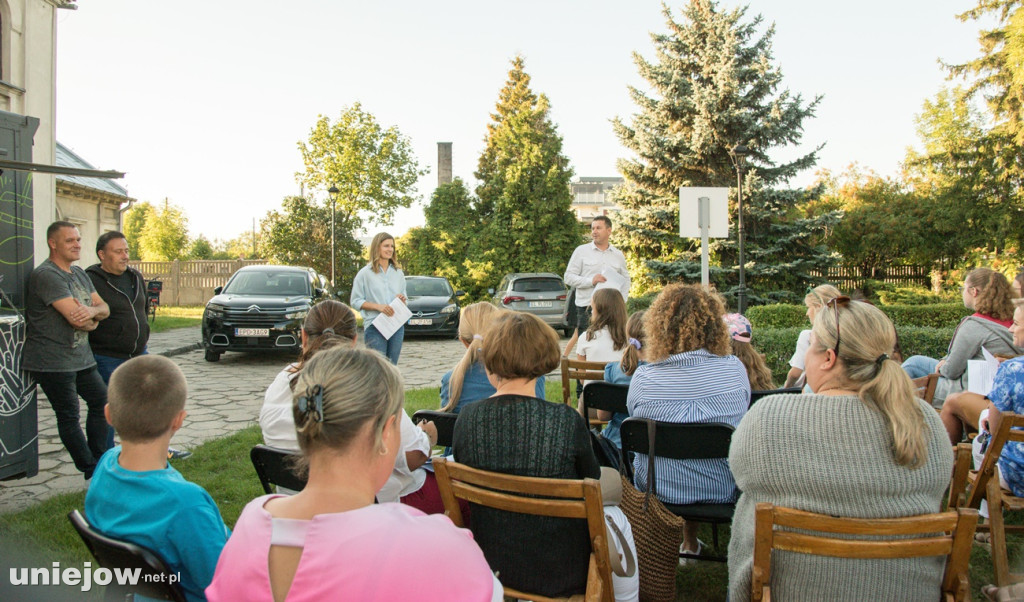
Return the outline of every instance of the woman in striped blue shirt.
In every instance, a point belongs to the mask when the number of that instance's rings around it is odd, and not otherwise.
[[[697,285],[672,284],[666,287],[654,301],[644,320],[648,364],[637,368],[630,385],[627,403],[630,416],[643,417],[665,422],[682,423],[722,422],[737,426],[748,408],[751,390],[746,371],[739,359],[732,355],[728,330],[723,318],[725,311],[721,298]],[[670,504],[725,503],[736,501],[737,490],[726,459],[680,460],[655,458],[658,498]],[[634,465],[636,487],[646,491],[648,458],[643,454],[636,454]],[[699,553],[700,546],[696,537],[696,525],[689,522],[685,525],[682,552]]]

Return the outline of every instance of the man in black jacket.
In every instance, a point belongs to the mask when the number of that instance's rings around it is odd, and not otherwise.
[[[89,340],[99,373],[105,383],[116,368],[129,359],[146,353],[150,331],[147,316],[146,286],[142,273],[128,265],[129,257],[128,243],[124,234],[117,231],[109,231],[100,236],[95,250],[101,262],[88,267],[86,271],[98,293],[110,308],[110,316],[89,333]],[[187,458],[192,453],[172,450],[171,458]],[[112,445],[113,431],[111,427],[110,438]]]

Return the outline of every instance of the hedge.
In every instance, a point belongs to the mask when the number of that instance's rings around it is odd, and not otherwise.
[[[788,363],[795,350],[796,342],[802,327],[792,327],[788,328],[754,328],[753,345],[758,351],[766,356],[767,363],[772,372],[776,385],[781,386],[784,382],[790,367]],[[955,328],[938,328],[907,326],[898,326],[897,330],[904,359],[914,355],[924,355],[941,359],[945,354]]]
[[[939,304],[913,305],[882,305],[878,307],[897,325],[939,328],[953,328],[966,316],[973,312],[961,303],[943,303]],[[755,328],[788,328],[793,327],[810,328],[806,315],[806,307],[802,305],[779,304],[750,307],[746,315]]]
[[[807,307],[803,305],[783,304],[772,304],[752,307],[748,308],[745,315],[751,322],[755,329],[770,328],[788,328],[799,327],[805,330],[811,326],[806,315]]]

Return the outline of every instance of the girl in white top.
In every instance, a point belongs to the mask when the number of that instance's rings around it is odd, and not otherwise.
[[[314,306],[305,319],[301,333],[303,350],[298,361],[282,370],[268,388],[259,419],[265,443],[270,446],[299,452],[299,447],[293,414],[293,389],[298,376],[307,362],[320,351],[339,346],[354,348],[357,340],[355,315],[348,306],[336,300],[325,300]],[[426,472],[421,467],[429,457],[430,450],[438,438],[436,428],[432,422],[421,423],[417,429],[406,412],[402,410],[398,415],[403,453],[397,455],[392,475],[377,495],[379,502],[397,502],[399,498],[419,490],[426,478]]]
[[[805,367],[805,357],[810,344],[811,329],[800,331],[794,354],[789,361],[790,368],[784,387],[787,388],[796,386],[804,373]],[[813,325],[817,313],[831,300],[842,295],[838,288],[830,284],[824,284],[814,288],[805,296],[804,303],[807,308],[806,314],[809,321]]]
[[[625,303],[620,293],[614,288],[604,288],[594,292],[591,300],[592,318],[588,330],[581,335],[576,350],[577,358],[584,361],[603,362],[619,362],[627,346],[626,324],[627,316]]]

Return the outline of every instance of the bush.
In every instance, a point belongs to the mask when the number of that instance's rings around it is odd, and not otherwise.
[[[937,294],[922,288],[895,287],[890,290],[881,290],[877,292],[879,300],[882,305],[913,305],[946,304],[952,303],[957,301],[955,293],[941,293]]]
[[[772,304],[759,306],[749,307],[745,315],[751,322],[755,330],[755,337],[761,328],[788,328],[799,327],[806,329],[810,327],[806,314],[808,308],[804,305],[782,304]]]
[[[771,328],[754,327],[752,343],[756,350],[765,355],[767,365],[771,371],[776,386],[781,387],[784,383],[790,367],[788,363],[794,352],[799,334],[805,327]],[[754,307],[747,311],[749,315]]]
[[[911,326],[944,329],[955,328],[964,317],[974,313],[961,303],[943,303],[941,304],[911,305],[884,305],[879,307],[898,327]]]
[[[661,290],[650,292],[640,296],[630,296],[627,302],[627,311],[631,314],[638,311],[647,310],[660,292]]]
[[[942,358],[946,353],[956,327],[939,328],[896,325],[904,360],[913,355],[923,355],[935,358]]]

